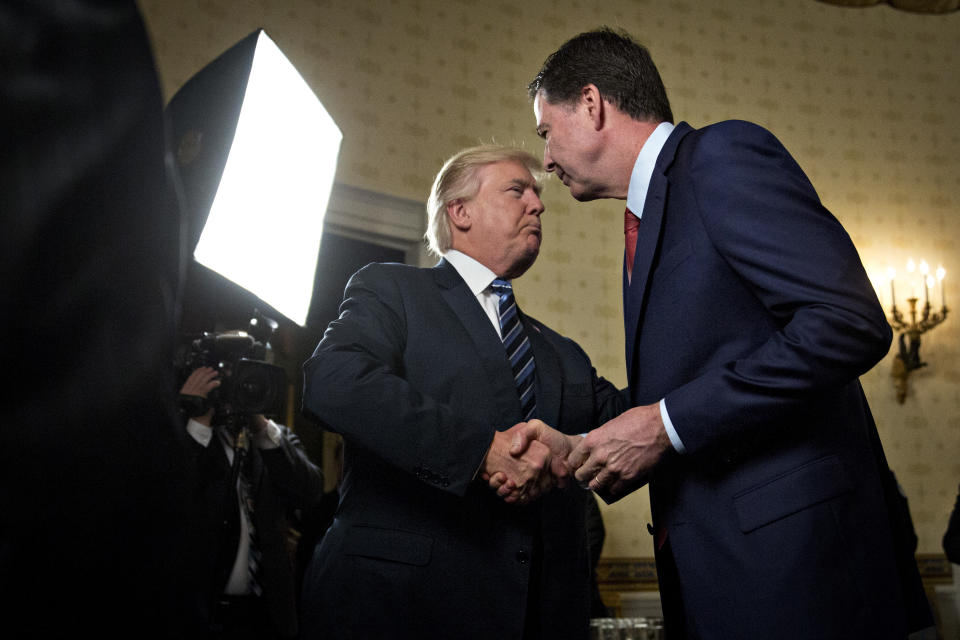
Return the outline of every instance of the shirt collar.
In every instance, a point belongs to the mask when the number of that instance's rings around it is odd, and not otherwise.
[[[444,258],[453,266],[466,283],[468,287],[475,296],[483,292],[497,276],[494,272],[473,258],[457,250],[451,249],[444,254]]]
[[[674,126],[668,122],[663,122],[658,125],[645,142],[637,158],[632,172],[627,195],[627,207],[639,218],[641,217],[649,185],[656,161]]]

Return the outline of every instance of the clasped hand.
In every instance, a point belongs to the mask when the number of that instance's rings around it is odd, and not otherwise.
[[[496,433],[481,470],[481,476],[505,502],[524,504],[536,499],[556,486],[565,487],[572,472],[566,461],[578,438],[560,433],[541,421],[535,419],[528,422],[519,423],[507,430]]]
[[[672,446],[661,419],[659,404],[632,408],[589,433],[585,437],[565,435],[538,420],[518,424],[504,432],[498,432],[484,465],[482,477],[507,503],[526,503],[556,486],[564,486],[572,474],[581,486],[599,493],[607,500],[619,497],[642,485],[648,473]],[[504,443],[509,437],[510,444],[504,457]]]

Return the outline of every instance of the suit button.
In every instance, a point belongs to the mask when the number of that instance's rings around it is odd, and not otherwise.
[[[529,555],[527,551],[521,549],[516,555],[517,561],[522,564],[527,564],[529,561]]]

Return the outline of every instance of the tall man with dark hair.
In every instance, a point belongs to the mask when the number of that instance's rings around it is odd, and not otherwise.
[[[743,121],[728,121],[698,129],[674,121],[661,79],[646,49],[624,35],[605,29],[577,35],[549,57],[530,86],[547,171],[556,173],[575,199],[626,198],[626,252],[623,279],[627,363],[632,409],[588,434],[567,457],[577,479],[613,500],[649,480],[659,578],[668,630],[672,638],[904,638],[908,630],[907,602],[917,597],[923,626],[931,621],[912,557],[896,556],[885,489],[886,461],[858,378],[886,354],[892,334],[854,246],[839,222],[822,206],[812,185],[787,151],[767,130]],[[527,432],[548,441],[561,441],[540,426]]]
[[[587,494],[573,483],[543,495],[563,469],[551,466],[551,452],[538,441],[514,457],[509,451],[517,426],[536,417],[572,435],[596,426],[624,408],[621,392],[596,375],[586,354],[573,342],[519,311],[509,281],[521,276],[537,259],[542,235],[537,159],[525,152],[500,146],[463,150],[448,161],[437,176],[428,206],[430,247],[443,257],[435,267],[425,269],[396,264],[372,264],[355,273],[347,285],[339,319],[332,322],[305,369],[304,409],[344,437],[344,467],[340,504],[333,523],[319,545],[305,579],[301,638],[587,638],[590,588],[585,521]],[[483,483],[501,476],[517,491],[503,501]]]

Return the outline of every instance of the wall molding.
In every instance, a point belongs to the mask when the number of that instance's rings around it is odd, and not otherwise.
[[[406,263],[421,266],[431,266],[435,261],[427,252],[423,237],[426,227],[426,216],[424,203],[336,182],[332,189],[325,219],[325,229],[330,232],[363,241],[405,251]]]
[[[601,557],[596,570],[598,587],[604,603],[614,616],[619,616],[621,612],[621,594],[633,592],[652,591],[659,591],[655,559],[651,557]],[[936,585],[953,584],[952,565],[943,554],[917,554],[916,558],[919,571],[931,606],[936,607]]]

